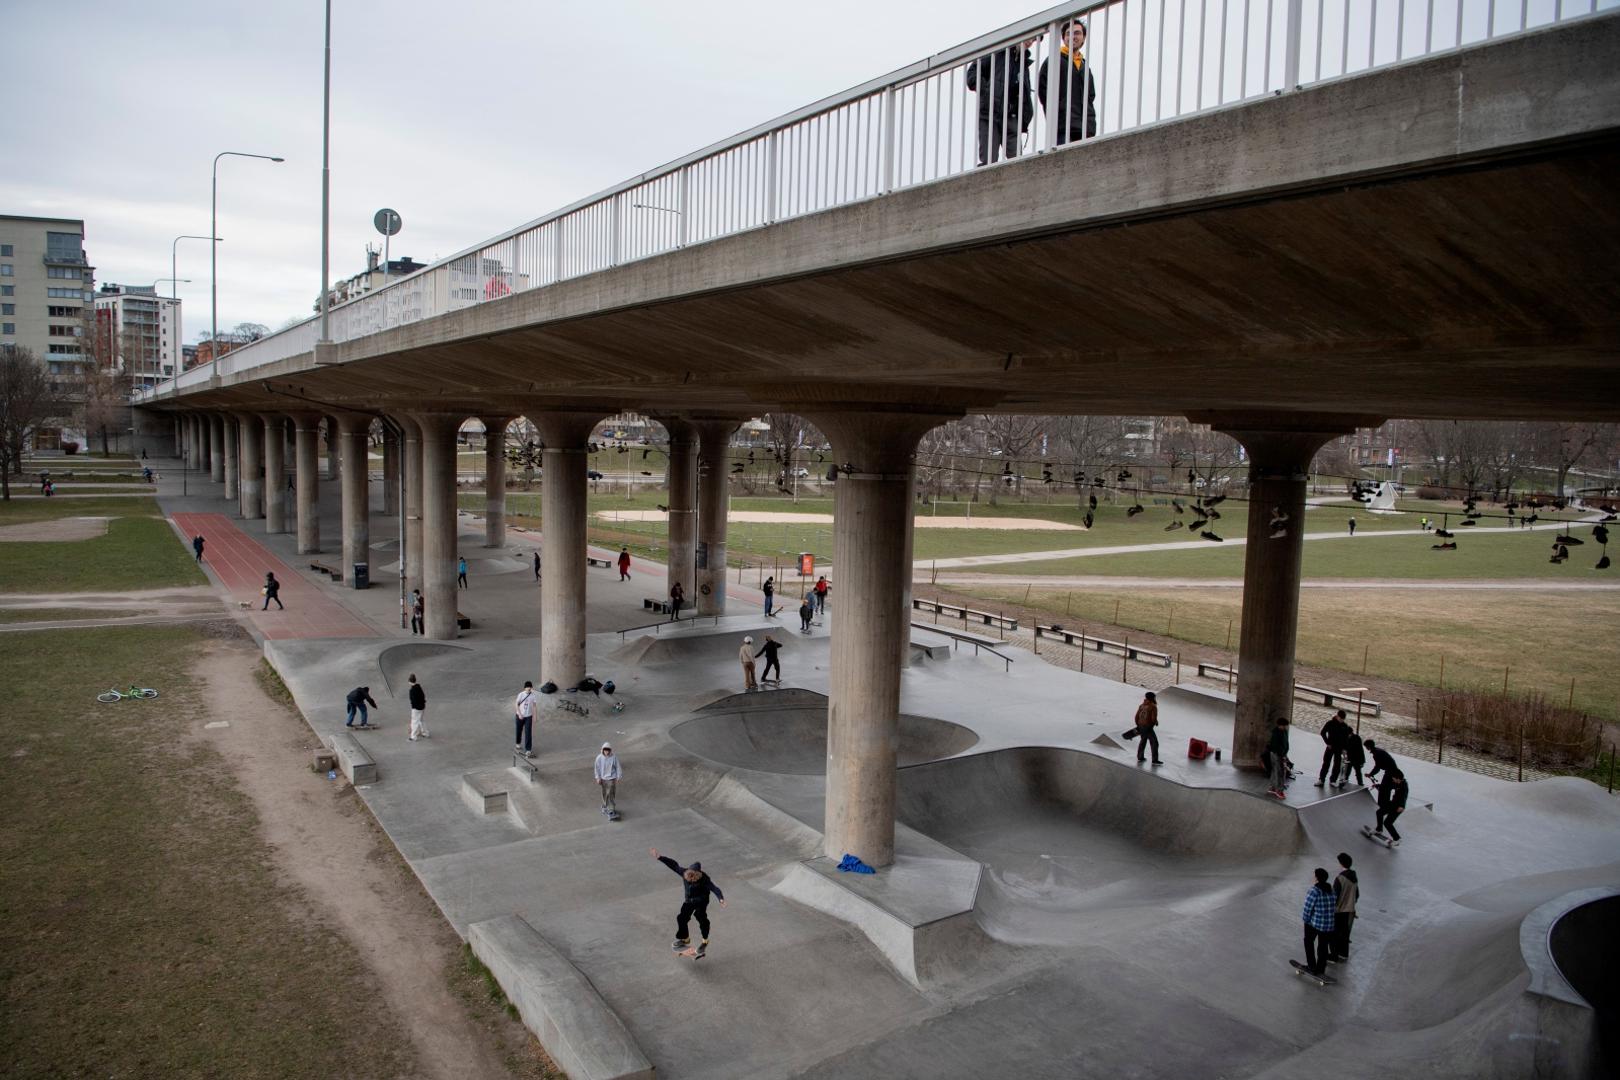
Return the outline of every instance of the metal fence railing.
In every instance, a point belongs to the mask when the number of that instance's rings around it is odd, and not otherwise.
[[[1314,83],[1471,45],[1620,6],[1620,0],[1097,0],[1056,7],[725,140],[436,263],[330,311],[331,340],[347,341],[620,265],[1005,162]],[[317,331],[314,319],[228,353],[218,362],[221,375],[311,351]],[[182,390],[208,380],[206,365],[178,377]]]

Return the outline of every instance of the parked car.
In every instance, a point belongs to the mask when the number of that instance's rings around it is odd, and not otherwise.
[[[592,469],[587,471],[587,478],[590,480],[599,480],[604,478],[604,474],[600,471]]]

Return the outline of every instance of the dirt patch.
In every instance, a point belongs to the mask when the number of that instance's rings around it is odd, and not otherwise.
[[[230,727],[200,730],[197,736],[214,744],[229,763],[239,786],[255,805],[280,876],[306,893],[314,907],[353,944],[380,982],[386,1005],[406,1026],[426,1077],[556,1076],[533,1036],[485,997],[464,962],[461,943],[349,784],[310,771],[311,755],[318,742],[271,672],[261,679],[254,674],[262,663],[258,650],[248,643],[221,642],[210,647],[195,666],[208,719],[230,719]]]
[[[68,517],[56,519],[0,526],[0,542],[62,542],[90,540],[107,534],[110,519],[106,517]]]

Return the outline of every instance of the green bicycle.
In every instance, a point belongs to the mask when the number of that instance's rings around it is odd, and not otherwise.
[[[104,703],[112,703],[127,699],[150,699],[158,697],[158,690],[150,688],[143,688],[132,683],[127,690],[121,691],[115,688],[108,690],[97,695],[97,701]]]

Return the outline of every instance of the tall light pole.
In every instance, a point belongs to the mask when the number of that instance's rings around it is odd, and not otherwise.
[[[191,283],[191,279],[180,279],[172,277],[156,279],[153,284],[154,291],[161,284],[167,282],[172,284],[185,283]],[[171,299],[178,299],[173,294],[174,290],[171,290]]]
[[[217,329],[217,243],[211,245],[211,381],[218,379],[217,362],[219,357]],[[213,160],[211,199],[211,237],[217,237],[217,187],[218,165],[221,158],[227,156],[236,156],[266,160],[277,163],[285,161],[283,157],[241,152],[227,152],[218,153]]]
[[[177,275],[177,246],[179,241],[185,239],[210,240],[217,244],[221,239],[216,236],[203,236],[187,234],[175,237],[171,244],[171,275]],[[183,351],[181,362],[177,362],[171,380],[171,397],[177,397],[178,389],[178,380],[183,362]],[[181,343],[183,337],[181,325],[177,321],[176,332],[176,348],[182,348]],[[176,282],[182,279],[173,278]]]
[[[324,23],[324,60],[321,235],[321,265],[319,333],[315,349],[316,362],[320,363],[323,346],[329,345],[329,221],[331,54],[331,0],[326,0]]]

